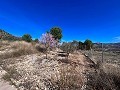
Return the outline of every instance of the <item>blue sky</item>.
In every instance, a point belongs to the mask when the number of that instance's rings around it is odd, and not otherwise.
[[[86,39],[90,39],[95,42],[120,42],[120,0],[0,0],[0,29],[3,29],[8,32],[14,35],[18,36],[22,36],[22,35],[27,33],[31,34],[33,38],[40,38],[41,34],[53,27],[56,26],[60,27],[63,31],[63,36],[62,40],[65,41],[78,40],[83,41]]]

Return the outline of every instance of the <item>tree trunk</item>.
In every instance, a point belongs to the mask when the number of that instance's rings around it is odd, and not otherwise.
[[[67,55],[67,59],[68,61],[69,54],[68,52]]]
[[[46,60],[47,58],[47,51],[46,53]]]

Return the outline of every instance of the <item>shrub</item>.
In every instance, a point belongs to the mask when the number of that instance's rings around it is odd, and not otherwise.
[[[34,42],[38,43],[40,41],[37,39],[35,39]]]
[[[0,41],[0,45],[1,47],[7,45],[9,45],[9,41]]]
[[[91,49],[93,45],[92,41],[87,39],[86,41],[85,39],[84,45],[86,50],[90,50]]]
[[[46,52],[46,48],[42,45],[40,44],[36,44],[35,47],[37,50],[38,51],[42,53],[45,53]]]
[[[53,88],[54,86],[55,90],[80,90],[81,89],[83,84],[83,80],[81,75],[77,69],[76,71],[76,68],[72,66],[67,66],[69,67],[65,66],[62,66],[59,71],[59,74],[56,74],[56,77],[51,77],[50,83],[51,82]]]
[[[103,68],[100,69],[100,67],[98,71],[97,69],[97,72],[92,72],[87,74],[88,81],[87,82],[87,90],[120,90],[120,68],[116,67],[118,68],[114,67],[114,70],[113,67],[109,66],[108,68],[104,65],[103,64]]]
[[[69,54],[74,52],[76,49],[72,44],[72,42],[68,42],[70,43],[63,43],[61,47],[61,51],[62,50],[68,54],[67,56],[70,56],[69,55]],[[69,57],[67,57],[67,58],[68,58]]]
[[[32,36],[28,34],[26,34],[22,36],[22,40],[26,41],[27,42],[31,42],[32,40]]]
[[[14,49],[13,51],[4,53],[0,55],[1,59],[4,59],[18,57],[23,55],[34,54],[32,53],[37,53],[37,51],[34,46],[30,43],[29,43],[22,41],[14,41],[16,42],[11,42],[10,45],[10,47]]]
[[[54,27],[50,30],[50,34],[52,34],[55,39],[56,40],[60,41],[62,37],[62,30],[58,27]]]
[[[15,67],[9,67],[11,68],[3,67],[4,70],[8,72],[6,73],[5,73],[2,77],[3,80],[7,81],[12,85],[13,85],[17,88],[18,88],[14,82],[11,80],[13,79],[18,81],[19,79],[20,77],[21,79],[21,75],[16,71]]]

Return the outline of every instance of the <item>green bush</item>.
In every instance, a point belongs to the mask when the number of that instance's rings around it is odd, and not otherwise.
[[[90,50],[91,49],[93,45],[92,41],[87,39],[86,41],[85,39],[84,45],[86,50]]]
[[[59,27],[55,27],[50,30],[50,34],[52,34],[54,36],[55,40],[61,40],[62,36],[62,31]]]
[[[27,42],[31,42],[32,40],[32,36],[28,34],[26,34],[22,36],[22,40],[26,41]]]

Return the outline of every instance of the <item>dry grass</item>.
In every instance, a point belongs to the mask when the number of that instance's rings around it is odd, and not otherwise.
[[[102,67],[99,67],[97,71],[98,72],[90,72],[87,76],[87,77],[89,80],[87,82],[87,89],[90,90],[120,90],[120,67],[112,64],[108,64],[104,63],[106,64],[102,64]]]
[[[13,85],[17,88],[19,87],[17,86],[16,85],[13,81],[13,79],[17,81],[20,79],[18,78],[21,78],[20,74],[16,71],[15,67],[9,67],[11,68],[4,67],[2,68],[8,73],[5,73],[2,77],[2,79],[8,82],[9,82],[9,84]]]
[[[33,49],[33,45],[30,43],[28,43],[24,41],[14,41],[16,42],[11,42],[10,44],[11,48],[18,49],[22,49],[20,48],[25,49],[31,49],[29,48]]]
[[[32,53],[37,53],[37,51],[35,47],[36,46],[34,46],[30,43],[29,43],[22,41],[14,41],[16,42],[11,42],[10,45],[10,49],[14,49],[13,50],[12,52],[6,52],[0,55],[1,59],[4,59],[18,57],[23,55],[34,54]]]
[[[0,50],[1,50],[3,46],[8,46],[9,44],[9,42],[7,41],[1,41],[0,39]]]
[[[7,81],[10,81],[11,78],[18,80],[18,75],[19,75],[15,68],[13,67],[9,68],[4,68],[7,72],[5,75],[4,74],[2,78]]]
[[[51,83],[47,86],[52,86],[52,88],[54,88],[56,90],[80,90],[82,87],[83,83],[83,79],[81,74],[75,67],[71,66],[62,66],[59,71],[59,75],[58,73],[55,75],[51,75],[54,77],[51,77],[50,82]]]
[[[87,90],[120,90],[120,70],[119,61],[119,57],[116,53],[110,52],[104,52],[104,62],[101,62],[102,58],[102,54],[99,50],[99,52],[95,51],[94,50],[92,54],[96,63],[96,68],[95,66],[96,71],[94,72],[89,72],[87,75],[88,80],[87,83]],[[87,52],[88,57],[92,56],[91,55],[91,53],[89,52]]]
[[[40,44],[36,44],[35,46],[36,50],[42,53],[46,53],[46,47],[45,49],[44,45]]]
[[[120,66],[119,66],[115,64],[105,63],[107,64],[103,64],[103,69],[105,73],[109,73],[115,75],[120,75]]]
[[[9,45],[9,41],[0,41],[0,46],[7,45]]]

